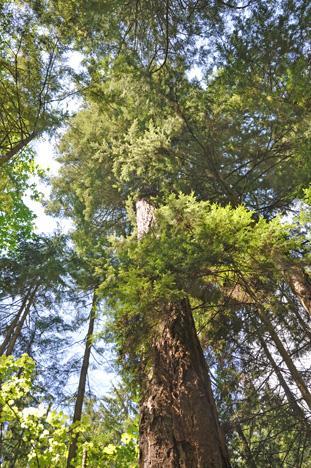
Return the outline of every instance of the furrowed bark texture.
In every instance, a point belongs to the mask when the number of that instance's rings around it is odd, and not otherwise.
[[[157,336],[153,342],[150,356],[143,375],[143,401],[140,408],[140,468],[229,468],[230,464],[223,435],[219,425],[206,362],[197,336],[189,300],[185,299],[175,303],[167,304],[163,307]]]
[[[139,468],[231,468],[224,438],[219,425],[215,404],[212,393],[207,365],[196,332],[191,308],[187,298],[176,302],[164,304],[158,312],[159,316],[157,327],[147,358],[143,359],[142,384],[142,398],[140,408],[140,455]],[[154,223],[154,206],[149,202],[146,187],[141,191],[143,195],[136,205],[138,239],[145,235]]]

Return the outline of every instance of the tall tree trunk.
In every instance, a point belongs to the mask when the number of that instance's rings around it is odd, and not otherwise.
[[[240,438],[244,449],[245,457],[247,461],[248,465],[247,464],[248,468],[257,468],[257,466],[253,457],[250,447],[242,429],[241,425],[238,423],[236,427],[237,432]]]
[[[257,307],[258,314],[261,320],[265,325],[277,349],[284,361],[286,365],[290,372],[291,376],[299,389],[301,394],[303,398],[310,410],[311,410],[311,395],[308,388],[301,375],[297,369],[293,361],[283,345],[282,342],[278,336],[272,323],[266,313],[265,307],[261,304],[265,302],[263,297],[261,301],[256,295],[256,289],[251,283],[244,279],[243,280],[243,288],[247,293]]]
[[[270,320],[265,312],[264,307],[260,305],[258,308],[258,312],[262,322],[266,325],[267,329],[279,352],[289,370],[292,377],[299,389],[303,398],[307,404],[311,411],[311,395],[306,384],[297,369],[294,363],[288,353],[284,347],[275,330]]]
[[[87,372],[88,372],[89,362],[92,344],[92,339],[93,335],[97,301],[98,300],[96,290],[93,295],[92,305],[91,309],[90,314],[89,326],[86,338],[86,342],[83,361],[80,376],[77,396],[75,406],[73,419],[73,423],[81,421],[82,411],[85,393]],[[67,468],[75,468],[71,461],[76,457],[77,449],[77,441],[79,434],[77,433],[72,439],[69,450],[67,461]]]
[[[311,342],[311,331],[307,324],[299,312],[297,307],[293,307],[292,310],[292,311],[295,315],[304,331],[308,337]]]
[[[7,151],[4,155],[0,156],[0,167],[7,163],[8,162],[22,149],[27,146],[29,142],[33,140],[38,134],[38,132],[34,131],[25,138],[19,141],[11,150]]]
[[[11,338],[13,331],[15,328],[26,305],[32,289],[32,285],[28,290],[24,297],[22,301],[22,303],[17,313],[9,327],[7,328],[5,337],[3,342],[0,347],[0,356],[4,355],[5,349]]]
[[[149,349],[148,358],[143,358],[142,385],[141,384],[142,398],[140,409],[140,468],[231,468],[223,434],[221,433],[211,387],[207,365],[196,332],[191,308],[187,298],[173,303],[162,305],[158,326]],[[137,215],[138,237],[146,233],[154,221],[153,208],[145,198],[137,203]]]
[[[171,303],[162,307],[158,335],[153,338],[150,357],[147,362],[142,385],[143,399],[140,409],[140,468],[187,468],[191,467],[202,468],[229,468],[230,464],[224,438],[219,425],[206,362],[196,332],[189,300],[185,299],[175,303]]]
[[[306,419],[305,415],[302,409],[298,404],[294,395],[287,384],[283,376],[281,371],[278,366],[270,352],[267,345],[262,337],[260,337],[260,342],[267,357],[275,373],[289,403],[292,409],[294,415],[300,422],[305,423]]]
[[[274,257],[275,264],[282,273],[283,277],[286,282],[290,287],[303,306],[311,317],[311,280],[309,276],[301,265],[297,265],[294,260],[289,259],[284,255],[277,253]]]
[[[31,307],[33,304],[35,297],[35,296],[40,285],[39,283],[38,283],[33,290],[29,298],[27,305],[21,318],[17,325],[8,345],[5,355],[8,356],[12,354],[16,341],[20,334],[21,330],[28,315]]]
[[[81,464],[82,468],[86,468],[87,466],[87,454],[86,447],[83,447],[82,466]]]

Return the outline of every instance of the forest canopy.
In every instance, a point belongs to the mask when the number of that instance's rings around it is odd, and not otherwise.
[[[0,334],[0,465],[4,468],[48,467],[117,468],[309,468],[311,451],[311,330],[310,211],[311,195],[311,109],[310,64],[311,6],[304,0],[195,1],[185,0],[76,0],[2,0],[0,4],[0,259]],[[43,176],[51,191],[43,203],[48,214],[71,220],[70,233],[38,234],[34,229],[34,216],[23,197],[27,189],[37,201],[41,196],[32,175]],[[43,136],[54,136],[60,170],[49,178],[36,164],[33,143]],[[115,379],[109,394],[91,378],[109,367]],[[67,105],[72,96],[78,97],[79,109],[70,113]],[[79,53],[80,68],[69,66],[71,56]]]

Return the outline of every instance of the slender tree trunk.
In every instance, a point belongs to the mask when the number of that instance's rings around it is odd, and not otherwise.
[[[293,308],[293,312],[297,318],[301,326],[305,332],[311,342],[311,331],[307,324],[297,309],[298,308]]]
[[[21,330],[28,315],[31,307],[33,304],[35,296],[40,285],[39,283],[38,283],[33,290],[29,298],[27,305],[21,318],[17,325],[8,345],[5,355],[8,356],[12,354],[16,341],[20,334]]]
[[[311,317],[311,279],[302,266],[296,264],[285,256],[278,253],[274,255],[274,260],[277,267],[281,271],[285,281],[290,287],[303,306]]]
[[[83,447],[83,451],[82,464],[82,468],[86,468],[87,466],[87,454],[86,447]]]
[[[276,346],[279,352],[290,372],[293,379],[297,385],[300,391],[303,398],[311,411],[311,395],[302,377],[298,371],[294,363],[284,347],[275,330],[265,311],[263,306],[258,306],[258,312],[260,317],[262,321],[266,326],[268,331]]]
[[[89,326],[87,334],[83,361],[80,376],[77,396],[75,406],[73,419],[73,423],[81,421],[82,411],[85,393],[87,372],[88,372],[89,362],[92,344],[92,340],[96,313],[97,297],[96,290],[93,295],[93,299],[92,304],[90,315]],[[71,461],[76,457],[77,449],[77,441],[79,434],[77,433],[72,439],[69,450],[67,461],[67,468],[75,468]]]
[[[0,347],[0,356],[4,355],[5,349],[11,338],[13,331],[16,326],[21,315],[27,303],[29,296],[30,296],[32,287],[30,287],[27,292],[22,301],[21,307],[19,309],[16,315],[11,324],[8,328],[6,332],[5,338],[3,342]]]
[[[294,415],[297,419],[303,423],[305,423],[306,419],[305,415],[303,411],[298,404],[294,395],[288,386],[278,366],[270,352],[263,338],[260,336],[260,342],[267,357],[274,371],[277,376],[279,382],[284,391],[286,397],[292,409]]]
[[[206,362],[196,332],[191,308],[188,299],[162,305],[158,326],[149,349],[148,357],[143,358],[142,385],[141,383],[142,398],[140,409],[140,468],[230,468],[230,463],[223,434],[220,429]],[[143,236],[154,221],[154,209],[146,198],[137,203],[137,215],[138,237]]]
[[[243,447],[244,449],[245,455],[248,465],[249,468],[257,468],[257,466],[253,457],[250,447],[240,424],[237,424],[236,429],[239,436],[242,442]]]
[[[311,410],[311,395],[306,384],[303,379],[296,367],[293,361],[284,347],[276,332],[274,327],[265,311],[265,307],[261,303],[253,289],[251,284],[250,284],[245,280],[243,280],[243,287],[249,296],[257,306],[258,314],[261,320],[265,325],[277,349],[284,361],[293,379],[300,391],[303,398],[310,410]]]
[[[296,317],[301,326],[309,339],[311,342],[311,330],[308,324],[304,318],[302,316],[296,304],[291,304],[292,300],[288,295],[288,294],[285,293],[285,296],[290,307],[291,311]],[[292,287],[291,290],[293,291]]]
[[[4,155],[0,156],[0,167],[11,160],[18,152],[26,146],[27,146],[29,142],[33,140],[38,134],[38,132],[34,131],[27,137],[23,139],[10,150],[5,153]]]

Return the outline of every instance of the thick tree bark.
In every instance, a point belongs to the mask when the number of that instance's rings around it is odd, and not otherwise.
[[[148,360],[145,364],[145,370],[142,384],[143,398],[140,410],[140,468],[229,468],[230,464],[224,438],[219,425],[206,362],[197,336],[190,306],[189,301],[185,299],[173,304],[167,304],[162,307],[161,323],[159,324],[158,335],[154,337],[151,351]]]
[[[207,365],[196,332],[191,308],[187,298],[178,302],[164,304],[159,312],[158,326],[147,354],[148,358],[142,358],[143,366],[141,387],[142,397],[140,408],[140,468],[231,468],[224,437],[219,425],[215,404],[212,393]],[[136,203],[138,239],[142,237],[154,223],[154,208],[145,195]]]
[[[89,362],[92,344],[92,339],[93,335],[95,318],[96,314],[97,295],[95,290],[93,297],[92,305],[90,315],[89,326],[87,334],[86,341],[84,356],[81,370],[80,375],[78,390],[75,406],[73,419],[73,423],[81,421],[82,411],[85,393],[87,372],[88,372]],[[77,440],[80,434],[75,434],[75,437],[73,437],[70,445],[69,450],[67,461],[67,468],[75,468],[71,461],[76,457],[77,449]]]

